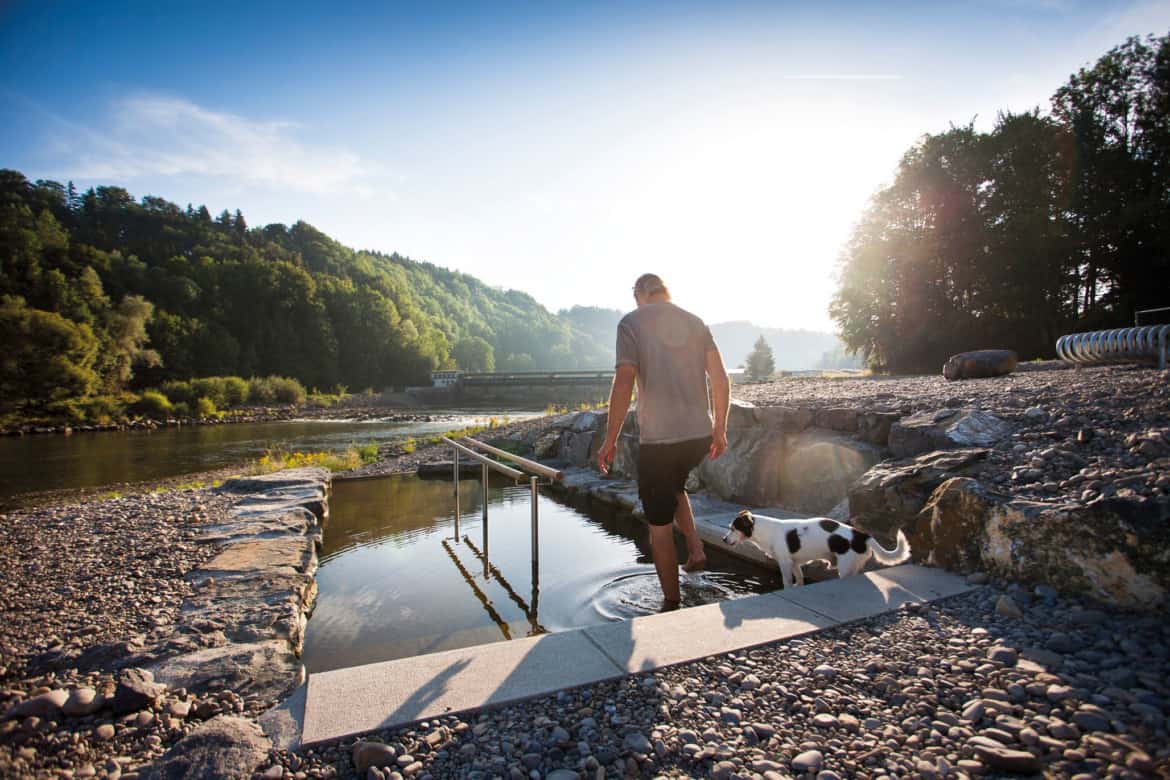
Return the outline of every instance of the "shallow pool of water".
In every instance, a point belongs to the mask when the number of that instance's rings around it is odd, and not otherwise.
[[[454,500],[451,480],[423,480],[412,476],[334,482],[318,578],[319,596],[308,625],[303,657],[310,673],[620,620],[658,612],[663,599],[651,561],[647,527],[628,515],[586,500],[572,502],[541,493],[539,497],[539,567],[535,577],[531,561],[530,488],[505,481],[490,483],[488,535],[483,535],[481,486],[478,480],[461,480],[460,538],[454,536]],[[779,575],[708,548],[709,571],[682,577],[684,608],[781,588]],[[686,559],[679,539],[680,560]]]

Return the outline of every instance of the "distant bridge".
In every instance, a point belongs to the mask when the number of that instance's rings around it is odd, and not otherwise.
[[[578,371],[530,371],[475,373],[463,373],[459,382],[464,388],[491,387],[588,387],[603,385],[608,388],[612,383],[615,371],[609,370]]]
[[[439,406],[451,403],[471,403],[475,405],[516,405],[520,408],[542,407],[551,403],[570,405],[603,401],[610,397],[610,388],[613,384],[613,371],[504,371],[492,373],[461,373],[446,387],[438,387],[419,395],[420,400]]]

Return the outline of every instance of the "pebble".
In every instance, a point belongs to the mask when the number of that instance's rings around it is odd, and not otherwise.
[[[995,613],[1002,616],[1016,619],[1021,618],[1023,614],[1020,608],[1011,596],[1005,594],[998,598],[995,605]]]
[[[793,770],[799,772],[816,771],[820,769],[824,762],[824,758],[823,753],[819,750],[813,749],[802,752],[793,758],[791,763]]]
[[[1044,753],[1041,769],[1055,777],[1145,775],[1170,758],[1166,716],[1170,711],[1170,629],[1156,621],[1055,594],[1032,583],[1006,591],[981,572],[970,584],[987,586],[920,609],[903,611],[792,640],[572,690],[459,718],[440,716],[423,725],[370,736],[401,747],[379,778],[545,778],[598,777],[708,776],[718,769],[731,777],[786,777],[798,773],[824,780],[862,776],[985,776],[1036,768],[1037,759],[1023,745]],[[61,545],[55,557],[83,562],[77,581],[91,573],[143,571],[160,583],[162,603],[137,626],[140,594],[130,601],[96,590],[111,606],[76,621],[77,633],[63,620],[46,627],[8,621],[29,608],[18,589],[0,582],[0,654],[15,694],[0,693],[0,709],[60,689],[113,693],[113,677],[71,671],[21,680],[11,675],[38,649],[96,645],[151,634],[172,619],[182,592],[166,590],[170,536],[155,544],[146,533],[134,542],[148,561],[87,558],[88,548]],[[1069,409],[1067,424],[1046,415],[1045,428],[1019,428],[1021,437],[1052,428],[1052,438],[1017,438],[989,454],[989,468],[1004,469],[1012,445],[1020,444],[1019,467],[1042,469],[1044,477],[1025,486],[1001,485],[1026,497],[1062,485],[1044,500],[1075,500],[1082,489],[1109,496],[1132,467],[1101,462],[1116,436],[1116,425],[1100,418],[1093,404],[1061,406],[1028,384],[1035,375],[1023,373],[986,386],[1028,388],[1004,395],[1049,409]],[[117,726],[90,720],[63,720],[53,713],[0,722],[0,745],[19,735],[24,741],[8,755],[37,768],[72,766],[73,777],[90,765],[103,776],[115,751],[125,751],[119,774],[162,752],[196,723],[173,710],[188,693],[171,691],[143,735],[136,730],[137,711]],[[296,777],[349,776],[348,747],[312,748],[299,758],[278,750],[265,772]],[[205,702],[227,713],[244,704],[212,693],[188,703],[189,717]],[[98,518],[81,509],[79,524],[87,539],[106,538]],[[0,524],[0,543],[21,550],[43,542],[31,535],[14,544],[7,524]],[[42,600],[62,584],[46,577],[46,584],[19,582]],[[1091,442],[1075,445],[1075,430],[1092,428],[1100,432]],[[1075,448],[1083,463],[1066,459],[1061,448]],[[1082,468],[1099,473],[1063,484]],[[108,742],[96,736],[102,725],[112,730]],[[1119,389],[1128,374],[1108,374]],[[64,513],[43,527],[64,527]],[[185,561],[198,560],[199,551],[184,551]],[[1021,404],[1008,414],[1018,425]],[[445,728],[449,742],[431,738]],[[399,768],[399,753],[414,760]],[[126,514],[150,517],[154,510]]]

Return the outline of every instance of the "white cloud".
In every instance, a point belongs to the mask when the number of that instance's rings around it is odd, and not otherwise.
[[[833,74],[826,73],[822,74],[805,74],[784,76],[784,80],[807,81],[894,81],[903,79],[901,75],[893,74]]]
[[[244,183],[319,194],[346,191],[361,193],[370,189],[360,184],[371,172],[356,153],[343,148],[311,145],[296,139],[292,122],[258,121],[234,114],[210,110],[183,98],[149,95],[126,98],[115,104],[109,126],[103,131],[83,130],[70,125],[70,136],[65,143],[74,157],[68,166],[72,178],[111,180],[150,176],[179,176],[200,175],[224,178]]]

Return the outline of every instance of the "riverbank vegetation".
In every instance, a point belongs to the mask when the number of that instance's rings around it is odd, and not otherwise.
[[[213,217],[206,206],[180,206],[149,194],[138,202],[124,188],[108,186],[80,192],[70,183],[28,179],[14,170],[0,172],[0,339],[8,350],[0,366],[0,413],[27,419],[97,420],[139,402],[142,391],[153,388],[194,410],[199,398],[227,407],[208,392],[178,401],[164,388],[204,377],[288,377],[304,388],[395,388],[430,384],[430,370],[457,366],[482,370],[605,368],[612,363],[612,331],[601,340],[575,324],[574,316],[552,314],[524,292],[494,289],[473,277],[400,256],[349,249],[304,222],[250,227],[239,210]],[[239,384],[214,392],[241,393]],[[276,399],[289,388],[272,387]]]
[[[312,452],[288,451],[279,448],[270,450],[247,468],[246,473],[253,475],[270,473],[286,469],[313,466],[326,468],[333,472],[353,470],[363,465],[375,462],[379,456],[377,444],[371,444],[352,446],[343,451],[316,451]]]
[[[925,137],[902,158],[893,184],[876,194],[844,251],[831,312],[848,347],[865,355],[874,368],[893,372],[936,371],[951,353],[994,346],[1015,349],[1022,359],[1052,356],[1055,340],[1064,333],[1132,325],[1135,310],[1169,305],[1170,263],[1170,37],[1131,38],[1070,78],[1052,97],[1049,110],[1001,114],[991,132],[977,132],[971,123]]]

